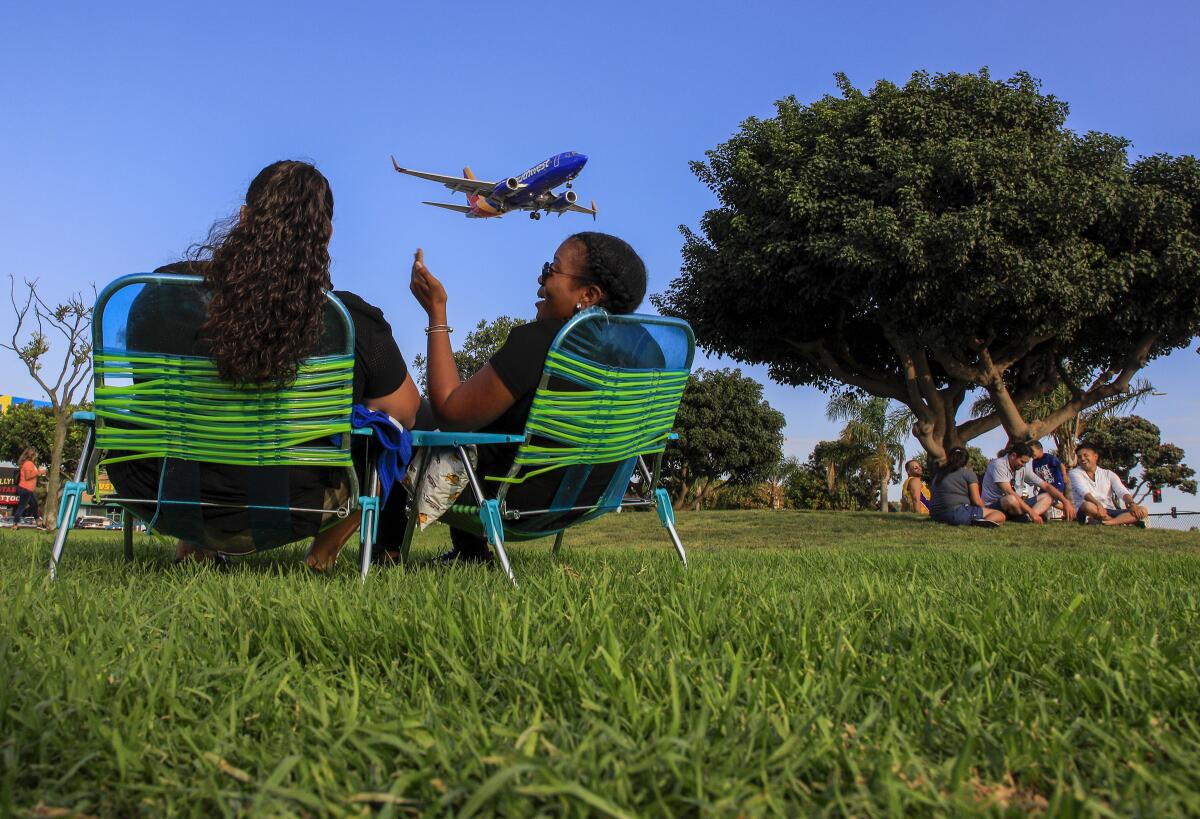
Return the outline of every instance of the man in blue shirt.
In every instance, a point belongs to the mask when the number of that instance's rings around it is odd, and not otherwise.
[[[1033,459],[1030,463],[1031,469],[1039,479],[1053,486],[1063,493],[1069,485],[1066,468],[1060,460],[1053,454],[1046,452],[1040,441],[1031,441],[1030,446],[1033,452]],[[1067,511],[1056,499],[1052,505],[1063,509],[1064,515]]]

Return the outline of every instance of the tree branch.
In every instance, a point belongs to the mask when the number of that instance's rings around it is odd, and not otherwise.
[[[1039,436],[1049,430],[1054,429],[1079,413],[1107,398],[1126,392],[1133,377],[1145,364],[1151,349],[1157,338],[1157,333],[1145,334],[1135,348],[1120,364],[1121,370],[1112,381],[1107,380],[1114,371],[1114,367],[1107,368],[1085,393],[1078,394],[1060,408],[1032,427]]]

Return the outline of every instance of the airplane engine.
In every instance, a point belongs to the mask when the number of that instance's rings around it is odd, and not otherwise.
[[[577,201],[577,194],[573,191],[568,190],[564,194],[559,196],[547,207],[551,211],[561,213],[567,210],[569,206],[574,205]]]
[[[509,178],[498,184],[492,193],[492,197],[502,200],[506,199],[519,190],[521,186],[518,180],[514,176]]]

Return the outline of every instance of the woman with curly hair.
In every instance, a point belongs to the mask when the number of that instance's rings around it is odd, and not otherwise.
[[[233,383],[286,385],[294,380],[301,361],[312,354],[322,336],[331,283],[329,245],[332,234],[333,196],[327,179],[310,163],[287,160],[265,166],[251,182],[238,215],[213,227],[208,241],[189,252],[189,260],[162,268],[157,272],[202,274],[208,303],[191,305],[166,300],[177,298],[177,289],[146,289],[131,308],[128,326],[129,348],[184,354],[204,353],[213,359],[222,378]],[[353,401],[384,412],[411,429],[421,398],[381,311],[349,291],[333,291],[350,313],[355,332]],[[215,496],[230,507],[246,502],[245,490],[264,476],[261,468],[211,464],[200,475],[200,494],[207,499]],[[159,463],[140,460],[111,465],[110,476],[119,492],[136,497],[153,497],[160,479]],[[314,506],[302,499],[315,495],[320,504],[330,479],[319,470],[292,468],[286,490],[293,506]],[[333,563],[320,558],[334,543],[339,547],[358,526],[355,514],[318,533],[307,560],[314,570],[327,570]],[[205,510],[206,534],[215,526],[233,541],[245,535],[252,523],[243,509]],[[180,539],[176,559],[213,560],[216,556]],[[298,515],[294,540],[311,534],[319,522]],[[192,333],[178,331],[187,325],[197,329]]]
[[[427,394],[440,429],[515,434],[523,433],[549,348],[560,330],[573,315],[592,306],[601,306],[611,313],[624,314],[635,311],[645,295],[648,279],[643,261],[630,245],[614,235],[583,231],[567,238],[557,249],[552,261],[544,264],[537,280],[536,320],[514,328],[503,345],[480,371],[463,382],[455,365],[448,330],[446,289],[425,267],[422,250],[417,250],[409,289],[428,316]],[[456,529],[451,529],[454,548],[437,559],[441,562],[490,562],[491,554],[484,539]],[[560,477],[552,474],[532,479],[508,495],[532,508],[551,499]],[[482,475],[504,475],[514,463],[515,447],[480,447],[478,473]],[[383,515],[380,543],[384,544],[399,531],[403,513],[390,499]],[[610,476],[597,468],[587,483],[605,486]]]

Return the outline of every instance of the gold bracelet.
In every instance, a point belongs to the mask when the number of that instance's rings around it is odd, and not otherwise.
[[[455,330],[451,326],[443,324],[441,325],[433,325],[425,328],[425,333],[427,336],[433,333],[440,332],[444,332],[448,334],[452,333]]]

